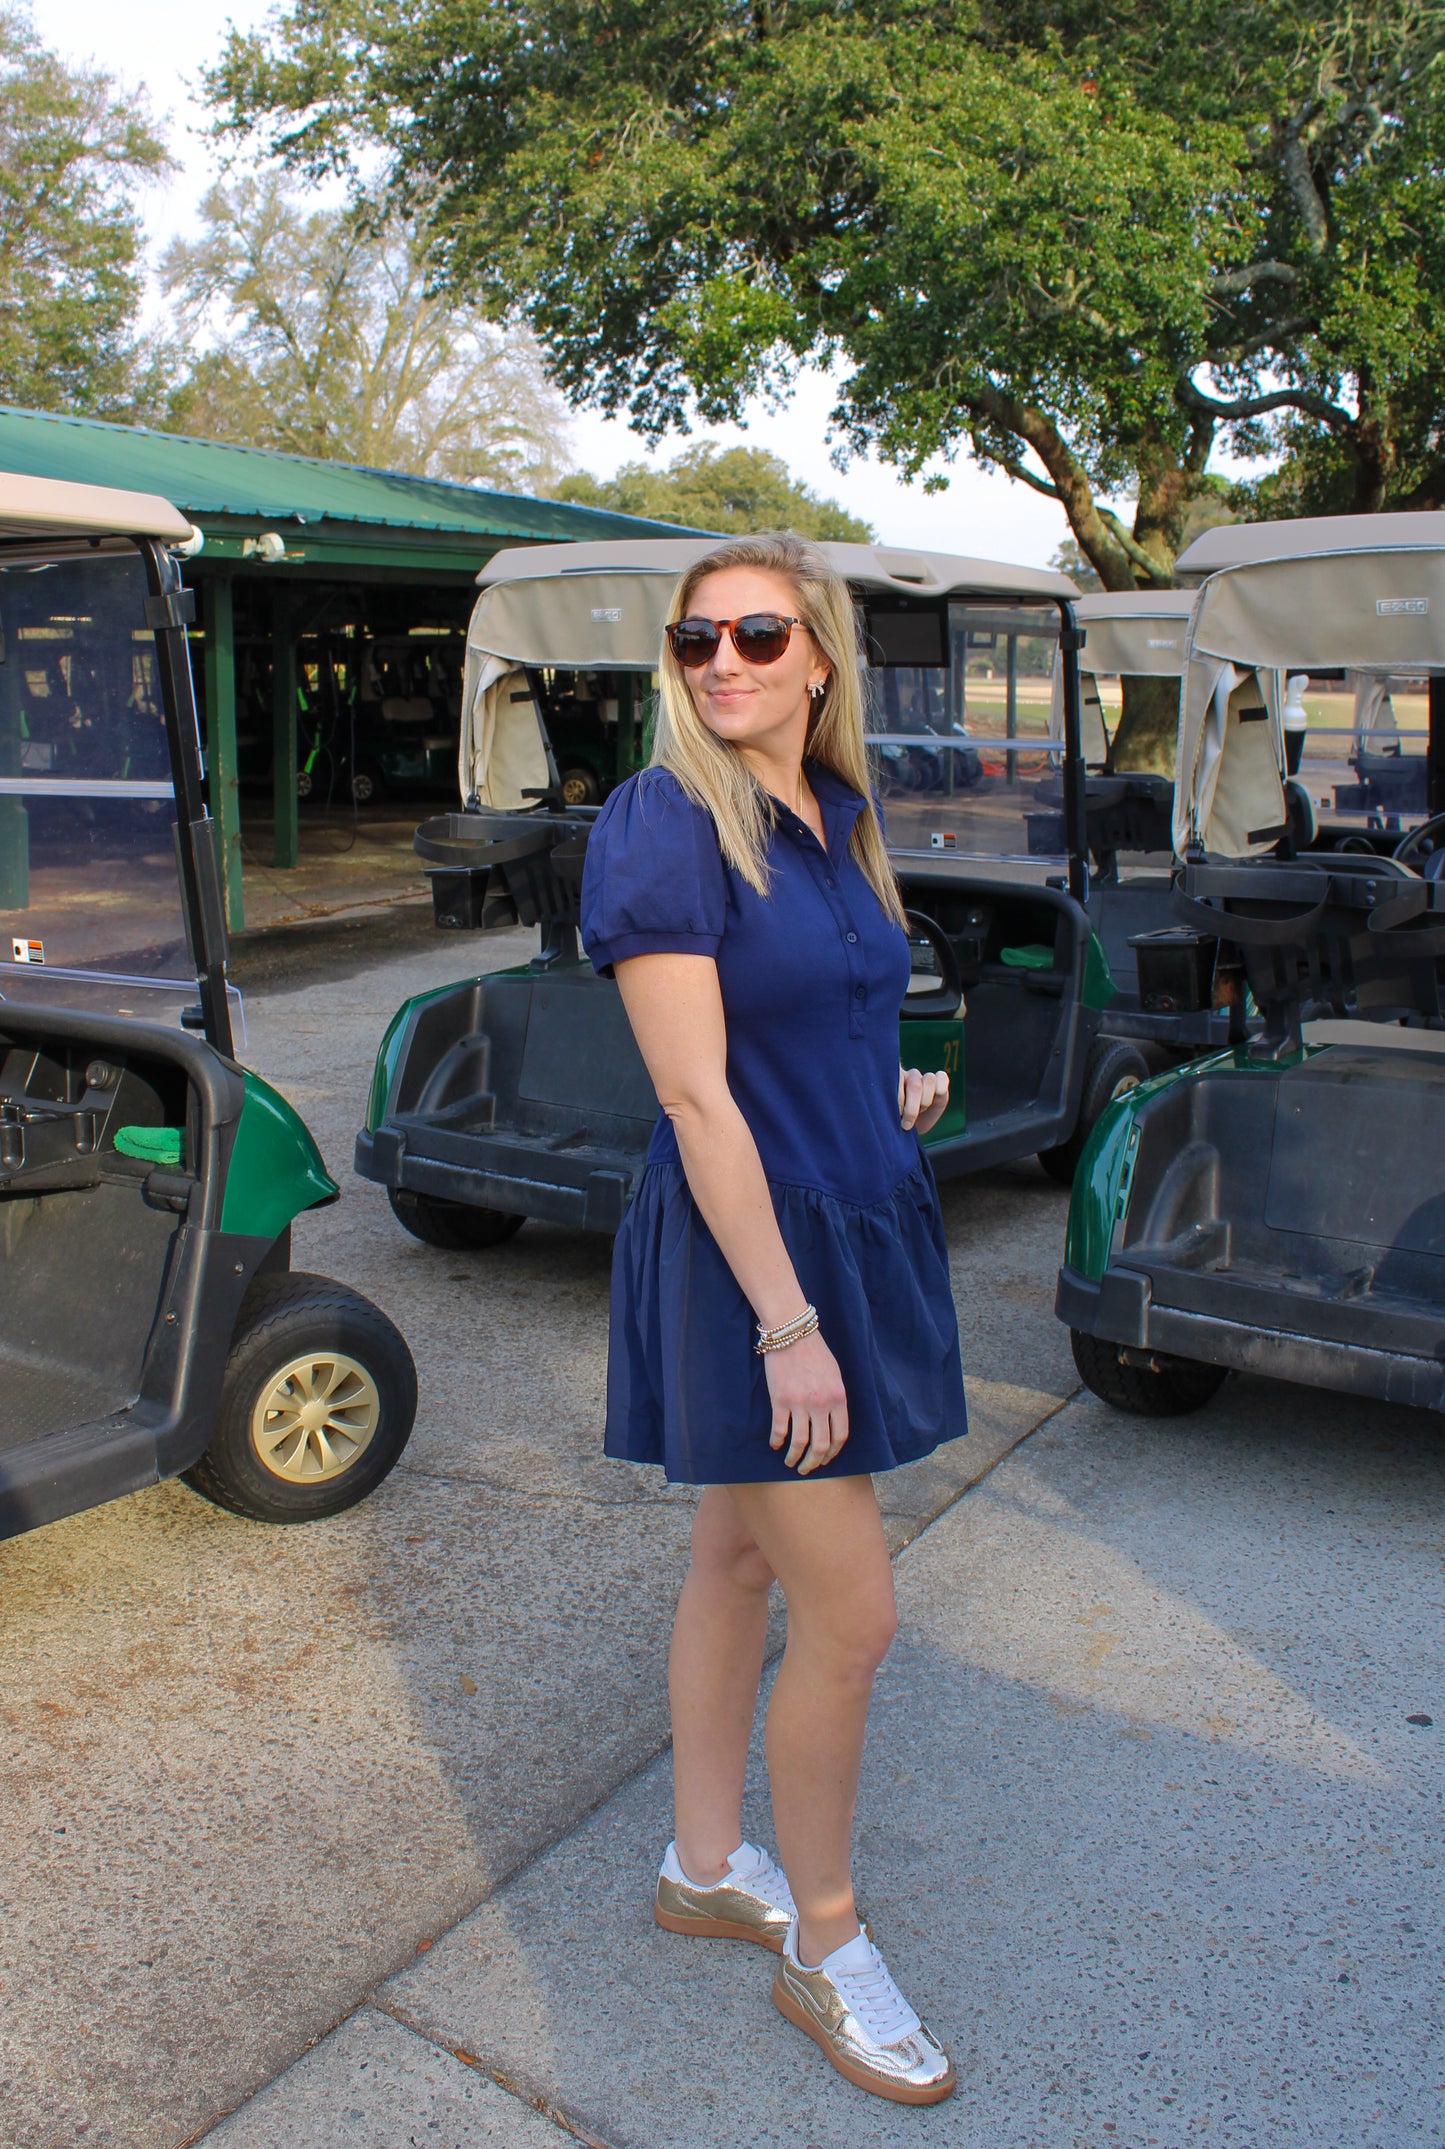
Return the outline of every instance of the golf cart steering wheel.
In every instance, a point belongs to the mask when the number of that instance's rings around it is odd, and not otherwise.
[[[952,1017],[957,1014],[963,993],[961,970],[953,944],[941,926],[924,913],[909,907],[905,913],[911,954],[914,958],[913,975],[937,974],[938,985],[921,992],[906,992],[900,1008],[900,1017]],[[932,957],[931,968],[921,969],[918,960],[919,956]]]
[[[1413,868],[1425,878],[1433,880],[1445,876],[1445,812],[1433,816],[1405,835],[1392,854],[1395,860]]]

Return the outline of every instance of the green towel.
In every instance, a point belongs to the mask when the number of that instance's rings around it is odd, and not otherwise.
[[[129,1126],[118,1129],[114,1138],[115,1148],[122,1154],[149,1162],[158,1166],[174,1169],[181,1165],[184,1145],[184,1131],[178,1128]]]
[[[1055,966],[1053,949],[1042,944],[1029,944],[1017,947],[1005,947],[1000,950],[1000,960],[1007,966],[1036,970],[1050,970]]]

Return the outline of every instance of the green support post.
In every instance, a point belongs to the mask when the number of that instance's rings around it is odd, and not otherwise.
[[[244,929],[244,913],[237,754],[233,587],[230,575],[207,575],[201,585],[205,659],[204,676],[204,717],[210,811],[219,824],[228,928],[233,934]]]
[[[21,910],[29,906],[29,832],[27,799],[20,796],[0,796],[0,909]],[[21,678],[18,649],[0,644],[0,775],[18,777],[21,772],[21,742],[25,733],[21,696]]]
[[[273,802],[273,862],[277,868],[293,868],[298,864],[299,844],[297,774],[298,728],[296,643],[290,586],[279,581],[273,588],[272,617]]]

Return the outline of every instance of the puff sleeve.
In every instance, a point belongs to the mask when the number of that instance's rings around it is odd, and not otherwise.
[[[715,956],[723,938],[727,904],[727,878],[711,816],[692,802],[669,771],[653,768],[631,778],[610,795],[592,829],[586,853],[581,902],[581,932],[584,949],[598,973],[609,976],[614,962],[646,953],[673,952]]]

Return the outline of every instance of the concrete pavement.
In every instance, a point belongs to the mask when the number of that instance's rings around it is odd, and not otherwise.
[[[609,1245],[533,1225],[496,1252],[458,1257],[421,1246],[398,1229],[379,1190],[356,1183],[346,1169],[380,1031],[400,998],[476,963],[516,962],[532,945],[520,934],[485,943],[446,935],[317,983],[290,975],[248,996],[249,1060],[296,1098],[345,1188],[341,1204],[298,1222],[295,1262],[356,1283],[400,1322],[421,1369],[421,1410],[408,1456],[376,1498],[333,1522],[285,1532],[240,1522],[172,1483],[0,1546],[0,2140],[7,2149],[174,2149],[284,2070],[431,1941],[601,1803],[665,1744],[665,1644],[689,1526],[690,1496],[599,1457]],[[947,1195],[956,1287],[968,1321],[974,1439],[895,1477],[886,1489],[890,1532],[899,1545],[1068,1394],[1073,1372],[1048,1304],[1064,1199],[1032,1166]]]
[[[379,1030],[397,1001],[475,960],[516,961],[528,937],[488,944],[407,934],[404,952],[307,983],[281,962],[249,997],[250,1059],[297,1098],[346,1184],[344,1202],[300,1223],[295,1258],[367,1289],[408,1332],[422,1373],[419,1427],[402,1466],[374,1500],[337,1522],[284,1533],[243,1523],[168,1485],[0,1547],[0,2140],[10,2149],[172,2149],[211,2130],[224,2149],[535,2149],[573,2134],[618,2149],[890,2144],[903,2136],[1000,2149],[1300,2143],[1390,2149],[1439,2136],[1440,1436],[1436,1420],[1256,1383],[1230,1383],[1196,1420],[1148,1426],[1083,1400],[1050,1306],[1065,1198],[1029,1165],[945,1190],[976,1436],[884,1485],[905,1627],[880,1685],[859,1840],[866,1902],[898,1972],[960,2056],[961,2096],[936,2113],[897,2113],[852,2093],[770,2009],[764,1959],[657,1935],[646,1902],[668,1815],[663,1664],[691,1499],[598,1456],[608,1246],[530,1225],[507,1249],[464,1257],[420,1247],[345,1169]]]
[[[520,2129],[536,2100],[566,2133],[616,2149],[890,2149],[905,2142],[969,2149],[1273,2149],[1282,2144],[1398,2149],[1445,2135],[1440,1959],[1440,1438],[1428,1420],[1245,1383],[1186,1427],[1129,1424],[1088,1398],[1064,1409],[913,1542],[898,1560],[902,1631],[879,1684],[860,1809],[860,1882],[873,1925],[911,1996],[956,2052],[961,2084],[953,2102],[922,2113],[876,2103],[839,2080],[769,2005],[770,1961],[752,1949],[659,1934],[647,1914],[652,1873],[669,1828],[669,1770],[661,1758],[378,1992],[375,2005],[209,2139],[220,2149],[393,2149],[434,2136],[405,2130],[349,2074],[350,2116],[313,2115],[316,2083],[343,2084],[343,2040],[377,2039],[388,2016],[434,2055],[466,2051],[474,2080],[506,2082]],[[447,2113],[439,2136],[453,2149],[491,2140],[486,2118]],[[768,1837],[760,1767],[749,1826]],[[402,2094],[401,2061],[391,2061],[386,2094]]]

